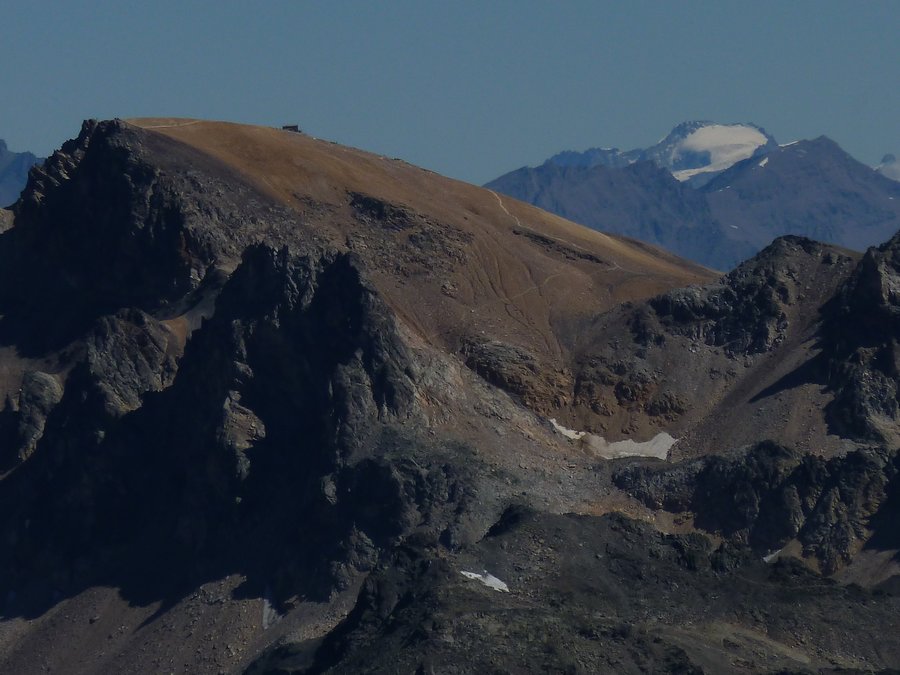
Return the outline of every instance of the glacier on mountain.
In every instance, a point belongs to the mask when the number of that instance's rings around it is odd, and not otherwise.
[[[681,182],[701,173],[720,172],[745,159],[752,157],[761,147],[765,147],[769,140],[758,128],[747,125],[720,125],[716,124],[702,127],[691,133],[673,149],[670,163],[673,167],[678,166],[682,156],[701,157],[706,160],[701,166],[679,170],[673,170],[673,176]]]
[[[738,162],[754,156],[760,156],[778,147],[774,139],[760,127],[746,123],[723,124],[707,121],[691,121],[679,124],[667,135],[653,146],[623,151],[616,148],[592,148],[583,152],[565,151],[551,157],[546,163],[564,168],[571,167],[581,167],[588,168],[600,165],[618,169],[640,161],[651,161],[671,172],[675,178],[682,182],[687,181],[697,187]]]

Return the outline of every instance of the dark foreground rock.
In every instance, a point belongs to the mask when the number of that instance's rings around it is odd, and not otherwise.
[[[249,586],[265,586],[278,604],[295,597],[325,599],[377,563],[379,553],[413,532],[451,546],[468,538],[461,520],[473,491],[475,463],[459,463],[466,450],[421,438],[416,421],[417,365],[380,300],[362,280],[350,257],[301,258],[265,247],[251,248],[219,297],[217,314],[193,335],[175,376],[156,322],[139,313],[101,322],[84,363],[73,372],[57,405],[46,417],[44,401],[62,394],[45,375],[28,375],[18,415],[18,433],[31,440],[35,426],[43,424],[39,452],[4,482],[3,509],[2,592],[40,599],[62,592],[67,594],[104,579],[120,584],[125,595],[150,596],[175,582],[188,584],[238,570],[247,576]],[[57,490],[50,494],[38,487],[60,476]],[[142,575],[133,579],[130,567],[140,558]]]
[[[871,540],[886,548],[900,547],[895,521],[900,494],[900,459],[896,453],[879,450],[858,451],[830,460],[798,453],[772,442],[765,442],[732,457],[714,457],[667,466],[634,467],[618,472],[614,479],[618,485],[651,507],[693,513],[695,523],[705,530],[719,534],[737,545],[747,546],[760,556],[779,551],[793,541],[800,543],[802,555],[810,557],[826,574],[831,574],[852,561],[853,557]]]
[[[837,395],[827,411],[836,431],[874,441],[895,444],[900,440],[900,389],[897,384],[900,371],[900,351],[897,344],[900,331],[900,234],[883,245],[868,251],[854,272],[830,304],[823,333],[828,361],[828,382]]]
[[[594,673],[817,672],[830,668],[869,670],[898,662],[900,645],[877,638],[863,625],[896,626],[899,597],[836,585],[790,558],[767,565],[745,547],[714,543],[702,535],[664,535],[642,523],[619,516],[558,516],[511,509],[481,542],[448,559],[431,549],[406,545],[376,570],[363,587],[355,610],[321,645],[283,645],[260,659],[247,673],[341,673],[364,672],[480,673],[537,672]],[[507,584],[510,592],[497,591],[460,573],[485,570]]]

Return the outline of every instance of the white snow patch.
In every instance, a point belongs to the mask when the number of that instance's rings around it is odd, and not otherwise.
[[[280,620],[281,616],[272,604],[272,593],[270,587],[266,585],[263,601],[261,622],[264,630],[269,628]]]
[[[661,432],[648,441],[638,442],[631,439],[627,439],[610,443],[601,436],[583,431],[569,429],[559,424],[555,419],[551,418],[550,423],[556,431],[570,440],[577,442],[593,454],[608,459],[636,456],[666,459],[670,450],[678,440],[665,432]]]
[[[771,563],[775,561],[783,550],[784,549],[779,549],[768,554],[763,557],[764,562]]]
[[[685,181],[695,175],[702,173],[723,171],[738,162],[751,157],[756,150],[767,143],[767,137],[756,128],[743,125],[709,125],[698,129],[690,134],[673,149],[672,160],[673,165],[682,152],[709,152],[710,162],[707,166],[673,172],[673,176],[680,181]]]
[[[611,459],[636,456],[666,459],[670,450],[678,440],[665,432],[661,432],[647,442],[637,442],[631,439],[609,443],[602,437],[588,433],[583,441],[587,447],[601,457]]]
[[[468,579],[477,580],[486,586],[500,592],[509,592],[509,588],[507,584],[485,570],[481,573],[465,571],[461,570],[460,573]]]
[[[764,157],[758,164],[759,167],[765,167],[769,161],[769,157]]]
[[[555,418],[550,418],[551,425],[553,426],[554,430],[571,440],[580,440],[587,433],[582,431],[581,432],[570,429],[559,424]]]

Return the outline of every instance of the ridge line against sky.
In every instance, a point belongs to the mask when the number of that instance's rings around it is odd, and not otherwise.
[[[851,3],[826,0],[818,2],[538,2],[531,0],[480,2],[268,2],[262,5],[168,0],[151,4],[98,1],[6,3],[0,8],[0,86],[6,103],[0,110],[0,135],[12,150],[46,154],[77,133],[81,120],[88,117],[179,116],[273,125],[297,123],[310,134],[405,160],[463,180],[480,184],[521,166],[538,164],[559,151],[611,145],[624,149],[650,146],[679,122],[695,119],[756,123],[783,142],[826,134],[863,163],[876,164],[886,152],[900,153],[900,2]]]

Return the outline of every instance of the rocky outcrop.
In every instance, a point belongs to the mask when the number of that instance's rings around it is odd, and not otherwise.
[[[259,196],[229,171],[200,153],[153,136],[142,135],[122,121],[86,121],[78,137],[67,142],[41,166],[32,172],[27,186],[14,208],[16,226],[0,239],[0,306],[3,316],[0,332],[27,354],[39,354],[62,347],[83,336],[96,320],[124,308],[136,308],[151,314],[165,314],[201,288],[207,276],[218,268],[234,268],[246,246],[258,239],[260,230],[268,230],[273,246],[297,231],[296,217],[259,200]],[[307,241],[314,250],[318,239],[312,233]]]
[[[900,488],[900,461],[895,453],[874,450],[849,453],[846,457],[830,459],[801,454],[768,441],[734,457],[716,457],[678,464],[670,468],[631,468],[618,473],[615,478],[617,484],[649,506],[679,512],[692,512],[698,526],[723,536],[736,544],[749,546],[761,556],[779,550],[795,539],[801,545],[803,554],[815,560],[825,573],[831,574],[850,562],[857,552],[876,534],[875,525],[896,519],[896,506],[889,497]]]
[[[176,361],[181,353],[175,337],[162,323],[140,310],[122,310],[118,314],[101,318],[84,341],[85,353],[81,368],[90,380],[105,415],[110,418],[118,418],[140,407],[145,393],[162,391],[172,383],[177,369]]]
[[[7,245],[10,258],[27,251],[42,261],[37,270],[21,262],[15,267],[23,282],[16,287],[30,290],[31,300],[47,301],[50,290],[62,296],[55,305],[64,306],[87,294],[93,304],[108,310],[127,305],[147,306],[162,303],[184,295],[191,286],[191,266],[204,270],[210,260],[194,259],[198,247],[188,240],[184,219],[177,206],[177,192],[160,180],[160,170],[141,161],[139,152],[128,152],[129,133],[117,123],[100,123],[86,122],[78,138],[69,141],[33,173],[21,200],[15,206],[17,225]],[[83,311],[84,300],[80,301],[78,311]]]
[[[493,385],[510,393],[531,410],[548,415],[554,410],[566,405],[568,401],[569,379],[566,373],[557,371],[539,362],[535,356],[523,348],[497,341],[475,343],[475,341],[464,346],[462,351],[466,366]]]
[[[451,558],[435,556],[428,547],[412,542],[378,565],[361,589],[354,611],[321,645],[288,640],[262,656],[247,673],[460,672],[681,672],[817,672],[835,662],[862,668],[885,667],[899,658],[894,640],[881,640],[863,627],[879,620],[891,621],[899,598],[836,585],[789,559],[767,565],[743,547],[716,545],[704,535],[662,535],[647,524],[611,513],[604,516],[552,515],[512,509],[484,539]],[[462,575],[460,571],[484,570],[507,584],[510,592],[500,592]]]
[[[723,278],[719,285],[679,289],[653,299],[648,303],[663,328],[670,332],[680,334],[723,349],[732,356],[769,352],[783,342],[788,332],[790,307],[799,304],[810,292],[810,278],[845,273],[852,259],[828,246],[799,237],[781,237],[751,260],[744,263]],[[660,341],[662,337],[645,314],[637,314],[634,326],[636,337],[644,342]]]
[[[388,311],[346,254],[312,260],[262,246],[250,249],[218,299],[216,315],[194,334],[172,381],[173,365],[160,324],[139,313],[102,320],[88,346],[87,359],[69,378],[61,401],[51,414],[36,453],[5,485],[3,531],[12,545],[1,559],[5,591],[37,583],[46,574],[67,588],[86,580],[59,574],[68,567],[61,561],[83,559],[99,575],[116,573],[100,564],[115,546],[151,554],[167,570],[189,558],[206,571],[237,565],[283,601],[294,596],[327,598],[332,588],[344,588],[357,573],[371,568],[384,546],[417,530],[450,543],[466,538],[455,531],[470,488],[463,479],[466,469],[440,460],[447,450],[419,438],[423,424],[416,404],[416,361],[400,337]],[[61,477],[57,492],[49,496],[36,488],[53,474]],[[28,527],[16,515],[30,513]],[[19,409],[31,410],[28,396]],[[284,514],[276,526],[273,513]],[[304,541],[302,548],[285,542]]]
[[[9,395],[1,416],[0,428],[6,439],[3,450],[4,465],[8,468],[27,460],[38,448],[50,419],[58,437],[47,442],[52,445],[59,442],[60,427],[70,434],[69,445],[78,446],[73,437],[82,434],[87,438],[97,436],[102,437],[115,421],[141,406],[145,394],[163,389],[172,383],[180,350],[171,332],[160,322],[140,310],[123,310],[117,314],[101,318],[77,346],[76,364],[69,371],[56,374],[29,371],[24,374],[21,387],[15,395]],[[64,398],[64,383],[66,404],[57,409]]]
[[[628,410],[639,411],[649,416],[671,421],[677,418],[686,411],[687,405],[681,395],[667,388],[660,371],[639,360],[626,359],[603,355],[592,355],[580,369],[574,384],[574,401],[577,406],[583,406],[599,416],[613,416],[617,410]]]
[[[5,209],[0,209],[0,235],[10,229],[13,225],[14,219],[14,215],[12,211]]]
[[[772,364],[806,350],[814,341],[822,322],[823,309],[854,269],[856,257],[846,251],[798,237],[782,237],[714,284],[673,290],[640,303],[628,303],[594,320],[574,368],[572,407],[579,420],[577,428],[651,437],[653,429],[685,428],[738,386],[742,379],[764,381]],[[811,364],[792,378],[792,383],[825,380],[823,364],[810,353]]]
[[[828,408],[829,419],[838,432],[860,438],[896,444],[900,439],[900,389],[897,384],[900,373],[900,350],[897,343],[900,338],[900,234],[880,247],[870,249],[829,307],[823,330],[828,362],[828,383],[835,392],[835,398]]]
[[[358,193],[352,193],[348,195],[353,215],[363,227],[356,228],[349,240],[349,244],[354,250],[363,251],[374,267],[392,273],[405,282],[415,280],[421,281],[430,277],[446,277],[458,266],[466,263],[468,258],[467,247],[473,240],[471,235],[450,224],[438,222],[407,207],[391,204],[375,197]],[[442,289],[444,294],[452,296],[454,292],[453,284],[445,283]]]
[[[62,398],[62,388],[57,377],[40,371],[29,371],[24,374],[21,387],[16,398],[9,397],[0,415],[0,470],[7,469],[30,457],[42,435],[49,414]]]

